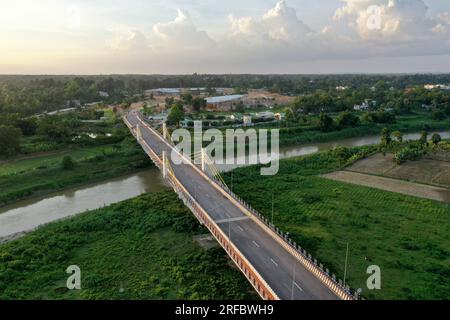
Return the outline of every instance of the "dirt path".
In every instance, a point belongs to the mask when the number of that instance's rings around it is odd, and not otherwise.
[[[350,183],[379,189],[403,194],[428,199],[435,200],[443,202],[450,203],[450,189],[443,188],[415,183],[405,181],[382,177],[359,173],[346,171],[339,171],[323,175],[322,177],[342,182]]]

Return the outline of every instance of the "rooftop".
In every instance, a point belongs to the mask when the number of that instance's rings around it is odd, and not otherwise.
[[[231,101],[240,99],[244,97],[244,95],[227,95],[225,96],[221,96],[211,97],[206,99],[207,103],[210,104],[221,103]]]

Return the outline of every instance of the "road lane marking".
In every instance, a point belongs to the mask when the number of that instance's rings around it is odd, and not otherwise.
[[[260,247],[259,244],[254,241],[252,241],[255,246],[259,248]]]
[[[304,291],[303,290],[294,280],[294,284],[300,291]]]
[[[243,217],[232,218],[216,221],[216,224],[220,224],[232,222],[246,220],[251,219],[247,216],[241,216]]]
[[[241,226],[237,226],[241,232],[244,232],[244,230]]]
[[[272,259],[270,259],[273,264],[277,267],[278,267],[278,264]]]

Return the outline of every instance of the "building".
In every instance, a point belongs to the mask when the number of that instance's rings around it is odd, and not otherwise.
[[[428,84],[424,85],[424,87],[426,90],[440,89],[443,90],[450,90],[450,85],[438,84]]]
[[[109,98],[109,94],[108,93],[103,91],[99,91],[98,93],[100,97],[105,98]]]
[[[356,111],[365,111],[369,110],[371,106],[376,107],[377,103],[376,101],[370,101],[369,99],[365,99],[365,101],[360,105],[354,105],[354,108],[352,108]]]
[[[252,116],[250,115],[244,115],[243,118],[243,125],[246,126],[251,126],[253,124],[252,121]]]
[[[255,118],[259,120],[265,121],[274,120],[276,118],[274,113],[272,112],[260,112],[255,114]]]
[[[160,88],[156,89],[153,89],[147,90],[143,93],[147,96],[151,96],[152,94],[155,96],[173,96],[173,97],[181,95],[182,91],[182,89],[178,88]]]
[[[161,122],[166,122],[168,117],[168,114],[166,113],[162,113],[154,115],[148,117],[149,122],[150,121]]]
[[[231,111],[235,109],[239,105],[244,103],[244,95],[228,95],[224,96],[219,96],[207,98],[206,101],[207,108],[208,110],[217,111]]]

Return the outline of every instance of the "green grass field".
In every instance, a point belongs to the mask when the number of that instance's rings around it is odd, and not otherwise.
[[[82,161],[103,153],[110,153],[114,150],[110,144],[106,146],[101,146],[81,148],[73,148],[52,152],[39,154],[35,156],[24,157],[23,159],[5,161],[0,164],[0,177],[13,174],[19,174],[45,167],[46,168],[52,168],[59,167],[64,156],[69,155],[76,161]]]
[[[171,191],[143,196],[91,212],[85,213],[65,221],[50,224],[22,238],[0,246],[0,299],[258,299],[256,293],[241,273],[230,266],[230,261],[223,250],[217,247],[205,251],[193,239],[194,235],[207,233]],[[78,265],[81,270],[81,291],[69,291],[66,287],[66,282],[69,275],[64,272],[69,265]]]
[[[28,197],[56,191],[65,188],[131,173],[150,166],[150,161],[137,143],[131,137],[115,145],[106,145],[68,150],[62,153],[57,153],[15,161],[11,161],[0,164],[0,206]],[[65,155],[70,155],[77,164],[73,170],[63,170],[61,163]]]
[[[233,181],[234,191],[271,220],[272,194],[274,195],[274,219],[275,225],[290,233],[291,237],[315,256],[341,278],[343,278],[347,243],[349,244],[349,252],[347,280],[353,289],[362,288],[364,297],[371,299],[450,299],[450,293],[450,205],[354,185],[331,181],[318,177],[318,175],[339,169],[344,161],[330,152],[310,156],[281,161],[279,174],[268,177],[261,176],[258,167],[241,168],[233,171]],[[369,265],[379,265],[382,273],[382,290],[368,291],[366,284],[367,276],[366,271]],[[231,173],[225,177],[230,186]]]

